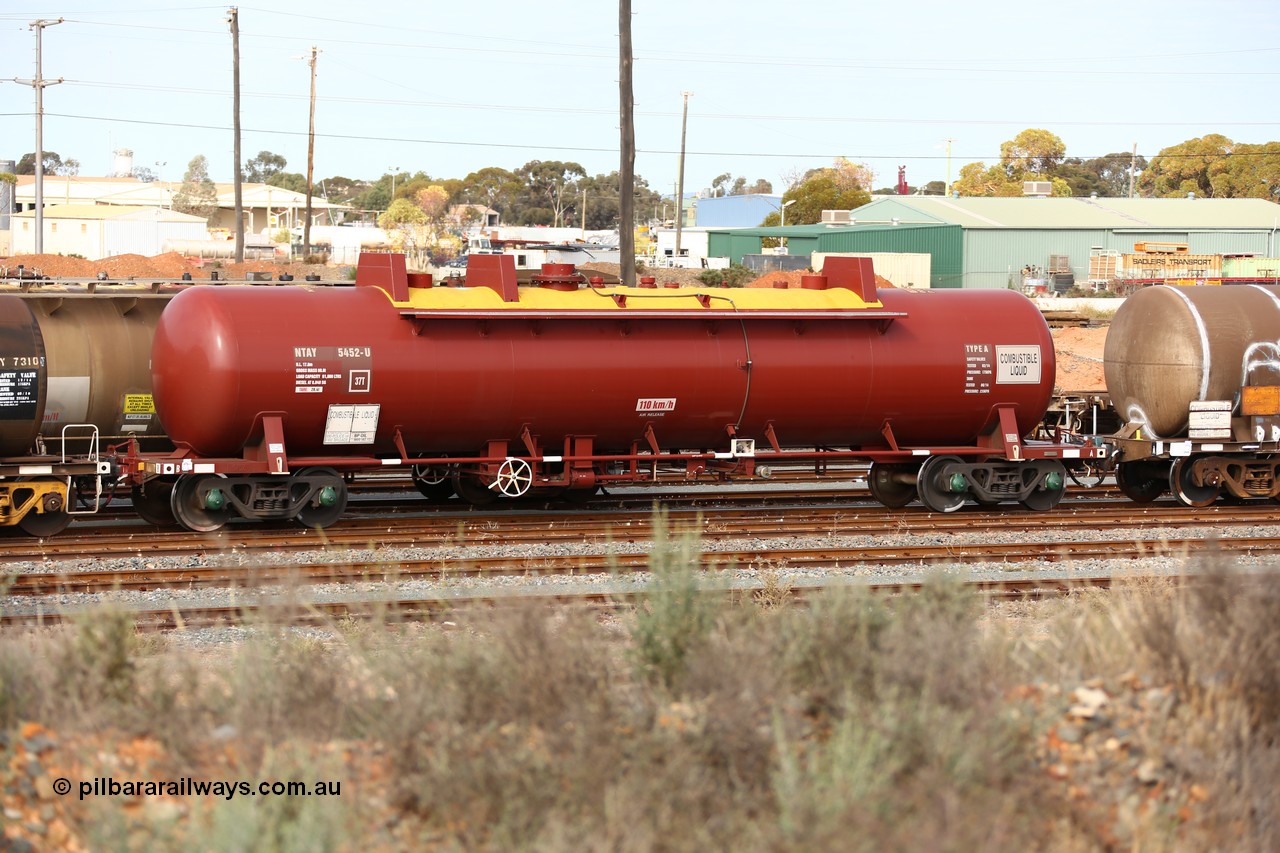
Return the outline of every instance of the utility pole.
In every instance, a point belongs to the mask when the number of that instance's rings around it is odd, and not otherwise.
[[[315,118],[317,48],[313,44],[309,60],[310,72],[310,96],[307,183],[306,217],[304,222],[303,245],[304,256],[311,254],[311,243],[310,238],[312,219],[312,208]]]
[[[944,187],[944,197],[951,197],[951,160],[952,144],[955,140],[952,138],[946,138],[945,141],[947,145],[947,176],[946,183]]]
[[[1133,198],[1135,191],[1136,156],[1137,147],[1137,143],[1133,144],[1129,180],[1129,198]]]
[[[235,254],[234,259],[236,263],[244,263],[244,230],[242,186],[240,104],[240,70],[239,45],[238,7],[230,7],[228,16],[233,46],[233,141],[234,178]]]
[[[674,260],[676,264],[681,254],[682,229],[683,219],[683,194],[688,104],[688,100],[692,92],[686,91],[682,92],[683,104],[681,139],[678,168],[677,191],[675,216],[676,220],[676,226]]]
[[[582,207],[580,215],[581,237],[584,243],[585,241],[585,234],[587,194],[585,187],[582,191]]]
[[[61,17],[55,20],[42,19],[31,22],[28,28],[36,31],[36,73],[34,78],[29,80],[13,78],[16,83],[32,86],[35,90],[36,99],[35,174],[34,186],[35,198],[35,223],[34,250],[35,254],[43,254],[43,182],[44,178],[42,129],[43,119],[43,91],[44,87],[64,82],[62,77],[55,80],[45,80],[42,76],[42,32],[44,28],[61,23],[65,20]]]
[[[619,210],[620,283],[624,286],[634,286],[636,277],[634,236],[635,226],[634,206],[635,192],[634,170],[635,156],[634,107],[632,60],[631,0],[619,0],[620,137]]]

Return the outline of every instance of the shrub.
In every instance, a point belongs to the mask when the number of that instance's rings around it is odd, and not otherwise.
[[[69,627],[8,637],[0,648],[0,762],[23,773],[14,724],[39,719],[60,749],[75,749],[86,778],[120,768],[112,739],[140,736],[167,749],[165,771],[200,778],[342,780],[342,798],[260,798],[121,806],[118,800],[55,803],[97,849],[273,849],[566,849],[902,850],[1280,850],[1280,596],[1269,576],[1241,574],[1219,557],[1206,557],[1194,582],[1141,581],[1058,601],[1009,605],[1005,620],[946,574],[931,579],[920,593],[883,598],[856,587],[807,595],[803,607],[780,606],[788,567],[770,566],[768,607],[748,593],[723,601],[702,570],[698,536],[668,532],[666,514],[655,510],[650,597],[645,607],[607,615],[531,602],[460,613],[440,625],[388,625],[377,610],[318,629],[249,629],[216,651],[168,640],[162,650],[111,611],[78,617]],[[1106,694],[1098,714],[1081,717],[1072,707],[1081,686]]]
[[[1065,291],[1064,298],[1098,298],[1102,299],[1119,298],[1120,294],[1112,290],[1105,288],[1095,290],[1090,287],[1084,286],[1076,285]]]
[[[709,286],[715,286],[722,285],[730,287],[742,287],[757,278],[757,274],[739,263],[732,263],[729,268],[718,270],[709,269],[701,272],[697,275],[698,280]]]
[[[72,687],[82,701],[89,705],[102,701],[119,702],[134,693],[136,669],[135,654],[138,647],[138,639],[132,616],[124,609],[105,607],[76,615],[73,621],[75,629],[61,648],[56,667],[68,676],[66,684]]]
[[[692,532],[672,541],[668,531],[668,519],[665,510],[655,509],[652,522],[654,540],[649,557],[649,567],[652,577],[647,603],[638,610],[632,634],[634,643],[633,654],[644,674],[669,688],[684,674],[689,656],[706,637],[713,620],[714,606],[703,593],[701,586],[701,559],[700,538]]]

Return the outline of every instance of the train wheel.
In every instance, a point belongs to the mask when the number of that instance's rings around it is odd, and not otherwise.
[[[312,497],[296,516],[297,522],[308,528],[319,529],[327,528],[338,521],[344,513],[346,508],[348,490],[345,482],[335,470],[328,468],[311,468],[301,470],[297,476],[310,478],[317,487]]]
[[[452,474],[452,484],[455,491],[462,499],[473,505],[480,506],[489,505],[497,501],[501,494],[495,489],[491,489],[476,473],[458,470]]]
[[[170,503],[174,518],[182,527],[195,532],[213,532],[224,526],[231,516],[225,489],[225,478],[214,475],[181,475],[173,486]]]
[[[917,470],[912,464],[872,463],[867,478],[868,486],[873,498],[887,508],[903,508],[917,498],[916,486],[910,480]]]
[[[51,537],[65,530],[71,522],[71,517],[65,510],[65,494],[57,492],[48,492],[38,499],[44,511],[40,513],[34,506],[17,523],[17,527],[26,534],[39,538]],[[36,482],[46,483],[55,481],[41,479]]]
[[[1184,505],[1192,507],[1205,507],[1214,503],[1219,498],[1220,486],[1196,486],[1192,478],[1195,457],[1183,457],[1176,460],[1171,467],[1169,477],[1170,489],[1175,498]]]
[[[963,474],[946,470],[949,466],[963,462],[958,456],[934,456],[925,461],[920,470],[917,482],[917,492],[922,503],[933,512],[949,513],[959,509],[965,502],[968,489],[967,481]]]
[[[141,485],[134,485],[131,490],[131,501],[137,515],[144,521],[155,526],[168,527],[174,526],[177,522],[172,510],[171,501],[173,482],[152,479]]]
[[[62,532],[70,525],[72,518],[68,513],[61,511],[48,511],[41,513],[32,510],[18,522],[17,527],[26,534],[38,538],[48,538]]]
[[[1142,462],[1121,463],[1116,466],[1115,475],[1118,489],[1132,501],[1142,504],[1153,502],[1165,492],[1169,485],[1168,479],[1154,476],[1150,466]]]
[[[1041,486],[1019,502],[1026,508],[1035,511],[1049,511],[1059,504],[1065,492],[1067,473],[1065,467],[1060,463],[1054,462],[1047,465],[1049,469],[1044,476]]]
[[[454,495],[454,489],[451,482],[449,469],[444,466],[422,466],[412,466],[411,475],[415,487],[423,497],[432,502],[443,502]]]

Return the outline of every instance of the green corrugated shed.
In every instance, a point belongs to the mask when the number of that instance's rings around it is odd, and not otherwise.
[[[962,284],[963,252],[963,232],[959,225],[867,225],[848,228],[830,228],[818,238],[818,252],[875,252],[926,253],[931,255],[930,288],[959,288]]]
[[[728,257],[739,264],[745,255],[760,254],[763,237],[786,237],[790,255],[810,255],[814,253],[851,252],[887,252],[926,253],[931,255],[931,287],[961,287],[962,253],[962,230],[958,225],[939,225],[913,226],[874,225],[856,226],[806,225],[764,228],[732,229],[708,232],[708,254],[713,257]]]
[[[761,253],[761,237],[786,237],[791,256],[823,252],[926,252],[932,256],[931,287],[1001,288],[1018,286],[1024,265],[1047,269],[1051,257],[1064,258],[1077,283],[1089,279],[1089,259],[1095,248],[1126,255],[1139,242],[1185,242],[1195,254],[1249,254],[1275,258],[1280,251],[1280,205],[1261,199],[986,198],[954,198],[919,196],[894,196],[877,199],[849,213],[851,225],[807,225],[767,228],[730,229],[709,232],[709,254],[740,262],[744,255]]]
[[[1043,229],[1076,228],[1101,230],[1186,231],[1240,230],[1271,230],[1280,207],[1265,199],[1186,199],[1023,197],[992,198],[982,197],[949,198],[938,196],[889,196],[879,198],[853,211],[852,215],[859,224],[888,223],[895,217],[903,224],[949,223],[971,228],[1030,228]]]
[[[1280,249],[1276,223],[1280,220],[1280,205],[1261,199],[991,198],[954,198],[919,196],[879,198],[849,214],[860,228],[898,222],[897,228],[924,226],[932,223],[954,225],[963,229],[959,280],[965,288],[1000,288],[1018,284],[1020,268],[1027,265],[1047,268],[1051,256],[1065,257],[1077,283],[1089,279],[1089,255],[1096,249],[1124,254],[1132,252],[1135,242],[1185,242],[1195,254],[1251,254],[1273,258]]]
[[[741,263],[744,256],[762,253],[762,237],[786,237],[791,255],[808,255],[817,250],[818,240],[817,235],[822,226],[805,225],[780,227],[731,229],[708,231],[708,255],[712,257],[728,257],[733,263]]]

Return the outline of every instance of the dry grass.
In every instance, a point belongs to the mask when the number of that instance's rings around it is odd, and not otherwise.
[[[0,732],[37,719],[69,744],[118,744],[141,736],[154,743],[162,767],[196,777],[364,779],[336,804],[302,800],[191,801],[177,813],[128,810],[117,800],[58,804],[93,849],[181,849],[197,837],[203,849],[645,850],[1280,850],[1280,591],[1210,560],[1205,580],[1186,587],[1138,582],[1107,594],[1084,594],[1003,620],[953,582],[938,578],[922,594],[881,600],[855,590],[812,597],[805,608],[777,606],[787,587],[775,574],[762,595],[725,605],[698,586],[697,540],[660,538],[654,552],[655,585],[650,603],[618,627],[579,612],[528,607],[459,616],[446,628],[345,620],[322,632],[259,629],[254,637],[212,655],[134,637],[123,615],[108,613],[52,633],[9,638],[0,646]],[[99,759],[77,755],[84,772]],[[6,739],[5,768],[18,736]]]

